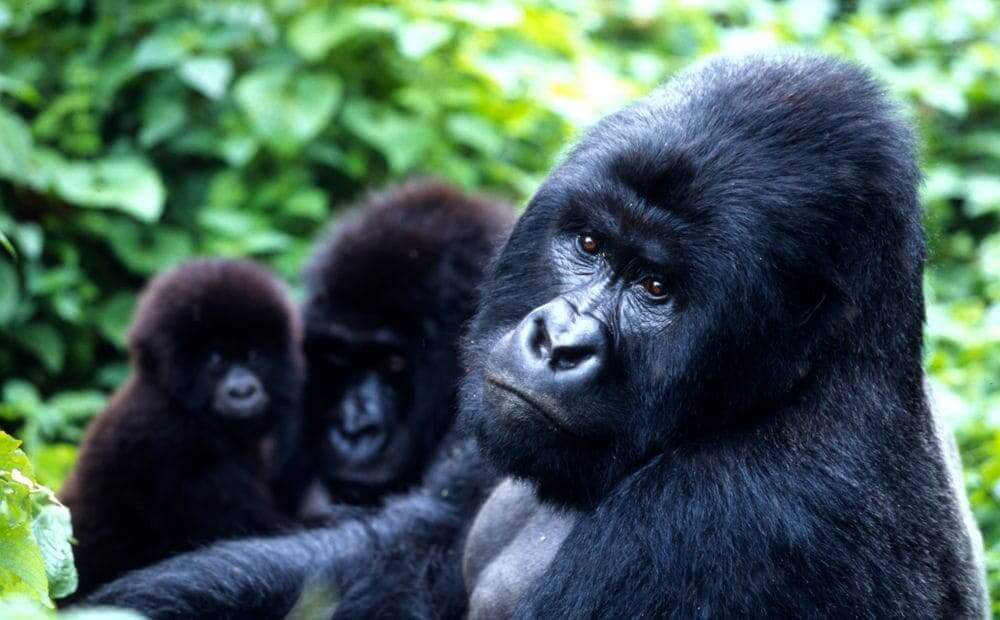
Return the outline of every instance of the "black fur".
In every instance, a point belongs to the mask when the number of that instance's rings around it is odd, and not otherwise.
[[[491,461],[505,471],[535,482],[544,499],[579,511],[579,518],[545,573],[518,602],[516,617],[983,617],[987,604],[974,546],[925,394],[921,367],[924,249],[913,136],[881,89],[862,69],[823,57],[767,56],[710,61],[683,73],[651,96],[605,119],[585,135],[540,189],[517,225],[490,278],[468,347],[472,368],[464,391],[463,415]],[[172,615],[179,610],[235,614],[254,600],[288,601],[300,590],[311,560],[301,547],[314,542],[323,548],[311,570],[331,566],[330,580],[344,596],[341,617],[457,615],[461,609],[427,601],[421,592],[420,546],[402,552],[398,565],[364,565],[352,574],[342,568],[355,547],[324,532],[284,541],[252,567],[255,587],[232,590],[231,563],[265,543],[248,541],[183,559],[199,568],[185,572],[179,560],[120,581],[94,599]],[[587,405],[565,410],[583,437],[561,435],[538,423],[510,424],[484,395],[483,381],[499,341],[540,305],[575,293],[575,285],[591,273],[569,254],[575,234],[600,233],[621,300],[605,323],[614,345],[602,383],[589,386]],[[621,281],[654,262],[670,293],[656,304],[621,288]],[[457,600],[463,585],[438,582],[442,602]],[[369,540],[381,541],[384,533],[374,526]]]
[[[305,273],[307,297],[303,308],[307,370],[303,439],[277,487],[287,511],[297,510],[306,485],[318,470],[329,495],[338,502],[373,504],[391,492],[397,492],[419,482],[446,432],[453,426],[460,375],[458,345],[460,332],[475,310],[484,269],[513,224],[513,211],[509,206],[432,181],[413,181],[370,196],[350,219],[339,223],[317,247]],[[384,443],[363,462],[352,465],[339,453],[331,435],[337,433],[348,399],[355,399],[353,406],[375,408]],[[359,386],[369,377],[380,394],[359,394]]]
[[[196,260],[155,278],[143,295],[130,334],[131,376],[89,428],[77,462],[59,497],[71,510],[77,545],[74,550],[80,581],[79,596],[125,572],[218,539],[274,531],[281,522],[268,490],[264,442],[279,420],[295,415],[301,386],[299,335],[294,313],[280,284],[262,269],[246,261]],[[213,391],[228,360],[240,359],[261,379],[270,400],[268,411],[252,419],[224,419],[212,410]],[[209,368],[211,354],[219,354]]]

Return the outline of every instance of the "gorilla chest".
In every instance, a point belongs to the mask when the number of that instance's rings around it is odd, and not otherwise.
[[[531,485],[508,478],[497,487],[480,510],[468,534],[463,559],[463,573],[469,597],[469,619],[474,620],[510,617],[521,598],[544,573],[578,518],[578,513],[557,508],[539,501]]]

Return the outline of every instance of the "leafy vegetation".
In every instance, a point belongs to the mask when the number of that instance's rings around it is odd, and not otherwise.
[[[56,488],[72,463],[82,427],[125,376],[124,333],[141,284],[152,274],[193,254],[251,255],[267,263],[293,283],[312,238],[359,192],[411,174],[428,174],[524,200],[574,132],[708,52],[793,44],[844,55],[869,65],[909,107],[924,140],[926,222],[932,251],[928,278],[927,364],[938,408],[960,435],[971,502],[985,534],[994,598],[1000,595],[1000,212],[1000,7],[990,0],[787,0],[690,0],[673,4],[643,0],[389,1],[245,0],[239,2],[187,0],[0,0],[0,426],[20,437],[40,482]],[[0,576],[0,593],[20,591],[44,603],[64,585],[42,587],[28,509],[23,501],[33,486],[0,476],[20,500],[0,496],[0,515],[19,513],[0,544],[20,545],[23,562],[11,570],[24,584]]]
[[[52,599],[67,595],[76,589],[77,579],[70,546],[71,528],[69,510],[61,505],[48,488],[38,485],[33,479],[33,469],[26,455],[19,448],[20,442],[0,430],[0,592],[38,602],[47,607],[53,607]]]

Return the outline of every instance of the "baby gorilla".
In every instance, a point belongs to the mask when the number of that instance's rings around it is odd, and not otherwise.
[[[306,271],[305,350],[308,371],[305,392],[305,427],[297,461],[278,486],[288,510],[295,512],[301,502],[305,484],[318,470],[326,493],[339,503],[366,504],[418,482],[454,420],[460,368],[457,348],[461,329],[477,308],[478,287],[491,256],[505,237],[513,222],[513,209],[482,197],[468,195],[442,183],[419,181],[392,188],[365,201],[354,219],[336,227],[318,247]],[[315,509],[316,502],[308,500],[305,513]]]
[[[277,530],[280,520],[267,486],[266,442],[279,421],[293,415],[298,404],[302,373],[297,322],[281,284],[251,262],[232,260],[195,260],[156,278],[143,295],[130,333],[131,377],[90,426],[75,467],[60,496],[71,510],[75,536],[79,542],[75,552],[82,594],[127,571],[218,539]]]

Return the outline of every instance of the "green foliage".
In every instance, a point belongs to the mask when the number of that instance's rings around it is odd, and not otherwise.
[[[430,174],[523,201],[577,130],[708,52],[793,44],[849,56],[871,67],[904,102],[922,132],[930,264],[928,276],[927,363],[937,407],[959,433],[972,503],[986,536],[994,592],[1000,592],[1000,333],[1000,6],[990,0],[695,0],[681,3],[587,0],[385,1],[263,0],[221,1],[186,0],[0,0],[0,247],[0,425],[19,434],[43,481],[56,486],[71,462],[82,426],[124,376],[126,326],[142,282],[157,271],[195,254],[253,255],[293,282],[313,237],[364,189],[414,174]]]
[[[70,545],[72,534],[69,511],[59,503],[49,489],[36,483],[31,465],[26,455],[19,448],[20,442],[0,430],[0,598],[15,596],[51,608],[52,600],[72,593],[77,588],[77,577]]]

